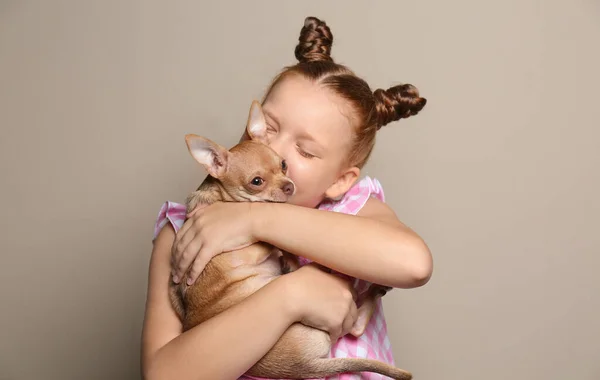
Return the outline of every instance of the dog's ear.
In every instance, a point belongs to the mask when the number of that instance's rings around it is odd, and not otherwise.
[[[255,100],[252,103],[250,110],[246,129],[248,134],[252,140],[268,144],[267,133],[267,125],[265,117],[259,102]]]
[[[191,154],[198,162],[204,166],[210,175],[216,178],[220,178],[226,171],[229,157],[229,153],[227,149],[208,139],[194,134],[187,134],[185,138],[188,149]]]

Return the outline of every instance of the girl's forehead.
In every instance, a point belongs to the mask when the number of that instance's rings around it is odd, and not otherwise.
[[[341,142],[350,136],[351,125],[346,101],[332,91],[319,84],[297,76],[293,76],[280,81],[269,95],[264,105],[264,112],[276,122],[283,126],[307,133],[315,137],[319,135],[322,139],[333,140]]]

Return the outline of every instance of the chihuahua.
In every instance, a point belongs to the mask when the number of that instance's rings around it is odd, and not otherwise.
[[[287,175],[287,164],[267,144],[267,128],[264,115],[258,101],[253,101],[250,111],[246,131],[251,140],[242,141],[229,150],[205,138],[191,134],[186,136],[187,147],[194,159],[204,166],[209,174],[198,189],[187,197],[186,204],[188,213],[201,204],[210,204],[221,201],[229,202],[286,202],[295,192],[295,184]],[[183,281],[179,284],[170,283],[170,296],[172,304],[182,322],[184,332],[240,302],[274,279],[298,268],[297,258],[266,243],[259,242],[238,250],[222,253],[211,259],[193,285],[189,286]],[[298,323],[293,323],[263,358],[247,371],[248,375],[262,378],[291,379],[321,378],[341,373],[356,372],[375,372],[395,379],[408,380],[412,378],[411,373],[376,360],[352,358],[329,358],[332,343],[329,335],[324,331]],[[385,294],[387,287],[372,285],[366,300],[359,309],[357,321],[351,333],[358,337],[362,334],[375,308],[377,299]]]

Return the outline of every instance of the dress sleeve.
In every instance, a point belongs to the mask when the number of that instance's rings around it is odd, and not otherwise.
[[[376,179],[366,176],[352,187],[340,200],[325,200],[320,204],[319,209],[355,215],[359,212],[366,203],[370,197],[374,197],[385,203],[385,197],[383,188],[379,181]]]
[[[171,224],[176,232],[180,229],[184,222],[186,217],[186,209],[185,205],[169,201],[167,201],[162,205],[157,217],[154,227],[154,231],[152,240],[156,239],[157,236],[160,231],[167,223],[171,223]]]

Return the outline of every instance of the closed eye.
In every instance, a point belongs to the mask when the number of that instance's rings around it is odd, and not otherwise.
[[[300,155],[306,158],[311,159],[316,157],[316,156],[312,154],[307,152],[300,147],[298,146],[297,148]]]
[[[275,133],[277,132],[276,127],[275,129],[272,125],[268,124],[267,125],[267,133]]]

